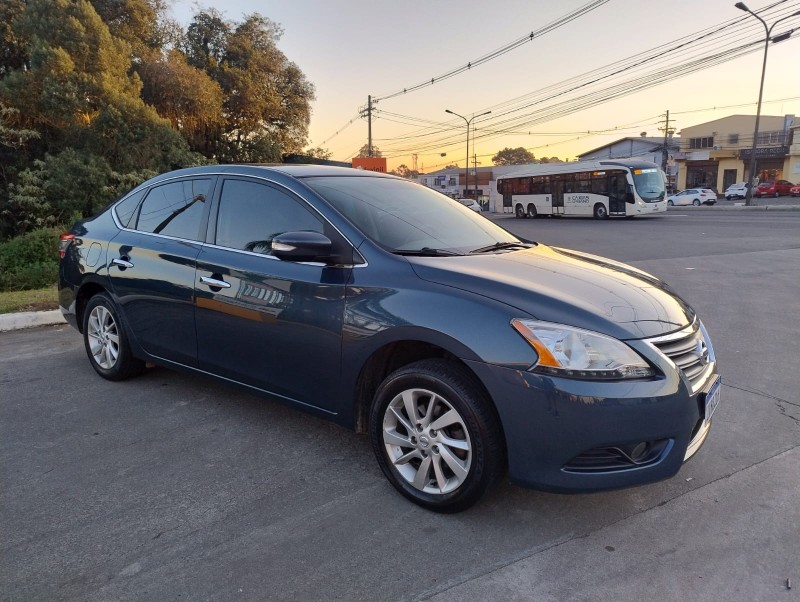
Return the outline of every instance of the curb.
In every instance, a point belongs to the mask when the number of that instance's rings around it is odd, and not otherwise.
[[[4,314],[0,314],[0,332],[4,332],[29,328],[62,324],[67,324],[60,310],[49,310],[51,311],[21,312]]]

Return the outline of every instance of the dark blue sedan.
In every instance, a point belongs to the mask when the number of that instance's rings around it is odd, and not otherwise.
[[[524,241],[448,197],[407,180],[371,172],[318,166],[208,166],[163,174],[138,187],[94,217],[77,223],[61,240],[60,305],[66,319],[82,333],[90,364],[104,379],[121,380],[143,373],[147,362],[204,375],[260,393],[369,434],[380,467],[399,492],[425,508],[453,513],[470,506],[508,471],[512,482],[551,491],[578,492],[637,485],[673,476],[706,440],[720,393],[712,342],[694,311],[663,282],[635,268],[598,257]]]

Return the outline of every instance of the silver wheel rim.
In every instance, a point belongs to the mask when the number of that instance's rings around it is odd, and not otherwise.
[[[422,389],[409,389],[396,396],[389,404],[385,412],[383,422],[383,440],[388,458],[403,479],[419,491],[430,494],[446,494],[458,488],[468,478],[472,457],[471,439],[463,419],[450,403],[435,393]]]
[[[91,354],[95,362],[102,368],[107,370],[112,368],[117,362],[119,355],[119,334],[117,325],[111,312],[103,306],[97,306],[90,313],[87,325],[87,335]]]
[[[601,218],[605,216],[606,213],[605,208],[604,206],[598,206],[597,210],[596,211],[596,215]]]

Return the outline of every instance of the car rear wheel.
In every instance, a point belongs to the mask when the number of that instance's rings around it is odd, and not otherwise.
[[[525,217],[525,211],[522,205],[521,204],[517,204],[515,208],[515,214],[516,218],[520,218],[521,219]]]
[[[416,362],[389,375],[377,390],[370,412],[369,427],[372,446],[384,475],[400,493],[418,505],[437,512],[452,513],[464,510],[474,504],[502,475],[505,459],[503,440],[498,420],[488,399],[466,370],[453,362],[436,359]]]
[[[97,373],[108,380],[117,381],[126,379],[139,374],[144,370],[145,363],[132,355],[124,330],[118,316],[116,308],[108,295],[104,293],[98,293],[89,300],[84,312],[83,332],[85,348],[91,364]]]
[[[668,200],[667,203],[668,206],[674,206],[674,204],[672,200]]]

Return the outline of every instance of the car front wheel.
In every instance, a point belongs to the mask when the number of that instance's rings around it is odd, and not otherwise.
[[[105,293],[98,293],[89,300],[84,312],[83,332],[85,348],[92,366],[100,376],[113,381],[123,380],[139,374],[144,370],[145,363],[132,355],[127,339],[116,309],[109,296]]]
[[[694,207],[695,206],[700,206],[701,203],[699,199],[694,199],[692,203]]]
[[[379,464],[386,477],[402,495],[419,505],[433,511],[445,513],[459,512],[473,505],[502,475],[505,461],[504,445],[498,420],[488,399],[469,373],[459,365],[445,360],[420,360],[389,375],[378,389],[370,412],[369,427],[371,442]]]

